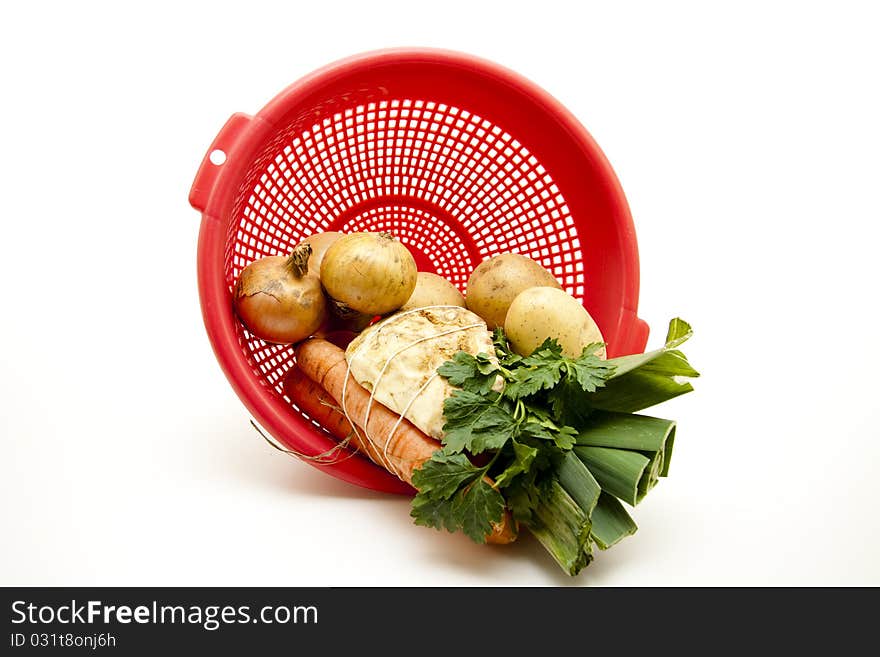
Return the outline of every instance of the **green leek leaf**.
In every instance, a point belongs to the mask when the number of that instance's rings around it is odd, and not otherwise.
[[[636,451],[592,446],[576,446],[573,450],[589,469],[604,491],[609,493],[633,506],[637,504],[654,484],[659,473],[659,466],[650,458]]]
[[[674,421],[647,416],[624,413],[596,412],[590,416],[586,426],[577,434],[576,445],[614,448],[640,451],[651,460],[657,460],[659,476],[667,476],[672,454],[676,425]]]
[[[635,533],[638,527],[619,501],[608,493],[602,492],[592,516],[592,538],[601,550],[606,550],[627,536]]]
[[[552,479],[538,497],[538,503],[533,510],[531,520],[528,526],[530,531],[551,555],[564,571],[573,577],[592,561],[592,549],[590,539],[592,526],[589,517],[558,481]]]

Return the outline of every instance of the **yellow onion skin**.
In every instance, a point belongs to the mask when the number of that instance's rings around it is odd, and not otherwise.
[[[313,234],[301,241],[300,244],[308,244],[312,250],[308,263],[308,273],[320,278],[320,271],[324,256],[331,245],[343,236],[343,233],[332,231],[326,231]]]
[[[240,320],[253,335],[268,342],[283,344],[296,343],[312,335],[325,321],[327,314],[327,303],[319,278],[308,273],[307,263],[311,247],[306,245],[296,247],[290,256],[269,256],[253,262],[243,270],[235,286],[233,298],[234,309]]]
[[[326,292],[331,299],[331,307],[342,316],[348,316],[354,312],[370,315],[384,315],[400,308],[409,298],[415,288],[417,277],[417,268],[414,258],[407,248],[389,233],[358,232],[345,235],[333,243],[326,252],[321,267],[320,278]]]

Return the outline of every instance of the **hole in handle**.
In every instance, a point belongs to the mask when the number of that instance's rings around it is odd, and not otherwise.
[[[230,166],[229,154],[233,152],[239,139],[246,133],[253,120],[251,116],[241,113],[235,113],[228,119],[212,142],[201,162],[190,189],[189,198],[190,205],[204,214],[209,203],[213,188],[223,176],[225,170],[222,165],[226,164]]]

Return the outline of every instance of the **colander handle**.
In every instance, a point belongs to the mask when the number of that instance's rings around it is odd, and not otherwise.
[[[243,113],[235,113],[228,119],[211,144],[200,165],[189,193],[189,201],[191,206],[197,210],[204,213],[216,182],[220,176],[223,169],[234,155],[234,147],[240,136],[248,129],[253,117]]]

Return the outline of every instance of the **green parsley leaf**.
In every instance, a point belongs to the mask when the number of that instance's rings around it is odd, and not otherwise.
[[[451,426],[448,422],[444,426],[444,435],[442,441],[444,449],[450,453],[461,453],[472,440],[472,428],[470,424],[462,424],[458,426]]]
[[[591,409],[588,403],[587,396],[576,379],[567,378],[548,393],[547,398],[554,415],[561,422],[566,425],[579,426],[584,422]]]
[[[480,543],[485,543],[486,537],[492,530],[492,525],[502,520],[505,503],[503,496],[483,479],[479,479],[464,489],[459,491],[452,500],[451,519],[459,529],[475,542]]]
[[[543,364],[530,367],[521,367],[513,371],[513,378],[505,388],[503,394],[507,397],[514,400],[533,395],[541,390],[550,389],[558,383],[562,375],[562,361],[550,361]]]
[[[491,359],[489,355],[484,353],[478,353],[475,357],[476,366],[479,373],[485,376],[498,372],[499,368],[497,363]]]
[[[513,459],[501,474],[495,478],[495,483],[498,488],[502,488],[506,486],[517,476],[528,471],[538,452],[536,448],[525,445],[513,439],[511,442],[513,454]]]
[[[492,528],[492,524],[501,522],[505,505],[504,497],[483,480],[485,469],[474,466],[464,454],[447,454],[441,449],[419,469],[413,473],[413,483],[419,490],[412,503],[410,514],[416,524],[440,529],[444,528],[451,532],[460,530],[477,543],[484,543]]]
[[[443,427],[444,434],[443,441],[447,452],[460,452],[471,442],[473,421],[487,408],[493,405],[493,400],[475,392],[463,390],[455,390],[452,395],[444,401],[444,415],[446,421]]]
[[[439,450],[420,468],[413,472],[413,485],[422,493],[430,493],[431,498],[444,500],[448,499],[462,486],[472,481],[484,473],[483,469],[474,466],[464,454],[448,454],[443,450]]]
[[[606,380],[613,374],[614,367],[603,360],[594,355],[595,350],[601,347],[601,343],[593,343],[584,348],[581,356],[577,359],[569,362],[568,373],[573,375],[581,389],[586,392],[594,392],[600,387],[604,386]]]
[[[455,390],[452,395],[444,401],[444,416],[446,421],[443,427],[444,434],[443,443],[449,447],[450,451],[459,452],[470,442],[473,422],[487,408],[494,405],[493,399],[475,392],[463,390]]]
[[[527,366],[539,366],[551,362],[563,359],[563,351],[561,346],[556,339],[547,338],[532,354],[524,358],[522,362]]]
[[[532,421],[534,421],[549,429],[554,430],[558,428],[558,424],[554,420],[551,411],[543,400],[537,399],[533,400],[527,400],[522,402]]]
[[[434,497],[426,493],[419,493],[412,499],[410,515],[414,520],[414,524],[439,529],[445,529],[450,532],[457,531],[457,524],[452,513],[452,505],[450,501]]]
[[[595,392],[613,372],[613,367],[593,354],[602,344],[593,343],[585,347],[580,357],[573,359],[563,356],[562,349],[556,340],[547,339],[532,355],[522,359],[512,373],[503,395],[514,400],[529,397],[543,390],[554,391],[559,385],[574,381],[585,392]],[[568,390],[561,394],[566,399],[574,396],[574,390]],[[559,410],[554,411],[559,417]]]
[[[491,390],[495,384],[499,367],[486,353],[480,353],[475,356],[463,351],[458,351],[451,361],[447,361],[438,368],[437,372],[448,380],[451,385],[476,393],[483,394]]]
[[[562,355],[562,350],[557,341],[548,339],[529,356],[519,360],[503,393],[506,397],[514,400],[533,395],[541,390],[550,389],[558,383],[562,375],[562,369],[564,362]]]
[[[555,440],[557,447],[564,451],[571,450],[575,444],[575,441],[578,434],[577,430],[570,426],[562,426],[555,436]]]
[[[477,371],[475,357],[467,352],[460,351],[456,353],[451,361],[447,361],[440,366],[437,371],[440,375],[448,379],[450,384],[456,386],[462,386],[464,382],[475,375]]]
[[[530,421],[524,423],[520,434],[529,436],[539,440],[554,441],[555,439],[554,433],[555,431],[555,427],[551,428],[540,422]]]
[[[474,455],[490,449],[496,450],[501,448],[509,438],[516,434],[517,421],[506,407],[498,403],[498,393],[493,393],[482,396],[472,391],[457,390],[444,401],[444,414],[446,421],[443,428],[444,432],[443,442],[449,452],[460,452],[466,448]]]
[[[493,344],[498,358],[502,366],[507,367],[515,365],[521,361],[522,357],[515,353],[511,350],[505,334],[502,327],[496,327],[493,332]]]
[[[461,421],[468,420],[473,421],[473,415],[480,413],[488,407],[494,405],[495,397],[487,395],[482,395],[471,391],[457,390],[444,401],[444,415],[448,421]]]

